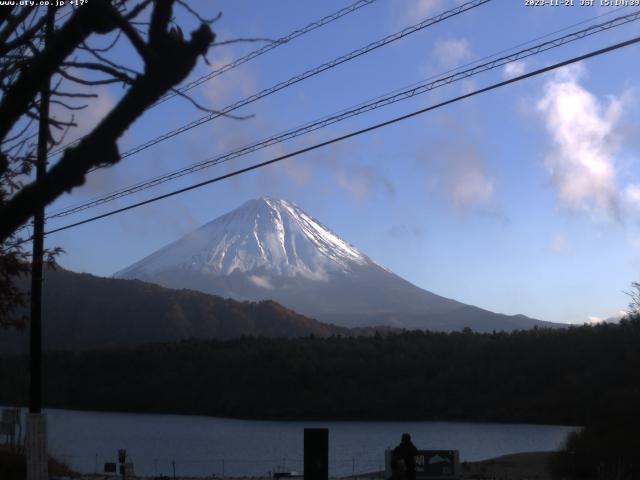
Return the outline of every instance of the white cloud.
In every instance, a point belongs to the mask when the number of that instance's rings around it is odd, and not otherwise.
[[[433,51],[435,57],[439,64],[445,67],[452,67],[471,57],[470,47],[469,42],[463,38],[455,39],[439,40],[435,43]]]
[[[272,290],[274,288],[273,286],[267,277],[263,277],[255,275],[251,275],[250,277],[249,275],[249,280],[255,285],[261,288]]]
[[[524,74],[526,70],[526,61],[517,60],[513,62],[508,63],[504,66],[503,73],[503,77],[506,79],[510,79]]]
[[[557,233],[552,239],[549,248],[554,252],[560,254],[567,254],[570,250],[568,242],[566,238],[563,234]]]
[[[548,132],[552,140],[553,147],[547,156],[545,163],[557,192],[559,202],[561,206],[573,211],[582,211],[618,218],[619,210],[615,181],[615,154],[619,146],[620,140],[615,134],[620,123],[622,111],[622,103],[620,98],[611,96],[605,103],[580,85],[579,81],[584,69],[580,65],[572,67],[566,67],[558,71],[552,80],[545,85],[543,97],[537,102],[537,109],[542,115]]]
[[[605,323],[618,323],[625,315],[626,317],[626,312],[620,311],[605,317],[593,316],[588,316],[588,321],[584,323],[591,324],[591,325]]]

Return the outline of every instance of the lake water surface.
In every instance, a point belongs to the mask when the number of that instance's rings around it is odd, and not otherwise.
[[[48,445],[51,453],[69,462],[72,467],[84,473],[103,469],[103,463],[116,461],[118,448],[126,448],[138,475],[172,475],[174,460],[177,475],[260,476],[280,469],[302,471],[303,429],[307,427],[325,427],[329,429],[330,475],[338,476],[384,469],[384,450],[397,444],[403,432],[410,432],[418,449],[459,449],[461,461],[479,460],[515,452],[555,450],[574,427],[515,424],[445,422],[354,422],[258,421],[192,416],[90,412],[50,409],[46,411],[48,419]]]

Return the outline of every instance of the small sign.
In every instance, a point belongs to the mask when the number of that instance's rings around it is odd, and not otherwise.
[[[104,472],[107,473],[111,473],[115,474],[117,472],[116,463],[114,462],[107,462],[109,463],[104,463]]]
[[[460,478],[459,450],[419,450],[415,458],[415,466],[416,480],[454,480]],[[393,451],[390,449],[385,449],[385,477],[389,478],[392,474],[390,465]]]
[[[456,478],[458,478],[460,470],[459,463],[459,452],[456,450],[426,450],[419,451],[415,458],[416,479],[419,480]]]

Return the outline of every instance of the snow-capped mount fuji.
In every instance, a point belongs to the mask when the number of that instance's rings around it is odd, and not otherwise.
[[[173,288],[188,288],[239,300],[255,300],[272,299],[302,314],[347,327],[385,325],[398,327],[443,330],[456,330],[467,326],[477,331],[509,330],[547,324],[521,315],[511,316],[497,314],[442,297],[417,287],[382,267],[290,201],[262,197],[248,202],[164,247],[114,275],[119,278],[135,278]]]
[[[115,275],[125,277],[153,276],[169,269],[177,269],[206,275],[227,276],[235,273],[261,273],[247,277],[259,287],[268,288],[270,278],[277,277],[293,278],[298,277],[325,282],[328,272],[350,273],[354,267],[372,263],[368,258],[291,202],[264,197],[256,200],[251,200],[235,210],[209,223]]]

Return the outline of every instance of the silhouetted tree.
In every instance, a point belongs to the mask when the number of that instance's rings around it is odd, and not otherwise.
[[[0,6],[0,327],[15,323],[9,313],[25,301],[11,281],[14,277],[27,271],[28,256],[23,249],[24,236],[16,233],[38,209],[52,202],[61,195],[84,183],[87,173],[94,168],[113,165],[120,160],[117,141],[145,110],[184,79],[194,67],[199,56],[204,56],[216,38],[210,27],[217,19],[206,20],[184,0],[91,0],[79,6],[64,5],[64,12],[50,6]],[[100,85],[121,84],[124,92],[118,102],[91,131],[63,151],[40,181],[35,182],[31,173],[35,160],[37,129],[40,115],[40,91],[47,80],[51,85],[51,104],[70,113],[69,118],[48,115],[47,149],[60,145],[69,130],[76,126],[72,112],[85,108],[98,95],[85,89]],[[187,39],[173,19],[174,6],[182,8],[201,25]],[[128,44],[134,53],[127,65],[113,56],[113,47],[120,42]],[[94,39],[107,36],[107,45],[96,46]],[[209,111],[187,96],[180,94],[198,108]]]
[[[626,292],[631,299],[628,308],[627,315],[631,317],[636,317],[640,316],[640,282],[632,282],[631,286],[632,288],[630,292]]]

